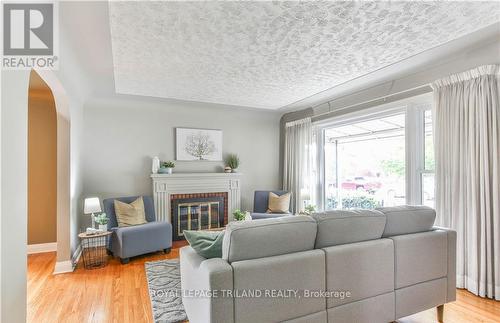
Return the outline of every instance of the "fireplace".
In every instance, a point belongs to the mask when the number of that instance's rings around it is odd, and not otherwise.
[[[171,215],[173,232],[173,240],[184,240],[183,230],[199,230],[214,229],[224,227],[228,221],[228,196],[227,192],[216,192],[214,193],[176,194],[170,194]]]

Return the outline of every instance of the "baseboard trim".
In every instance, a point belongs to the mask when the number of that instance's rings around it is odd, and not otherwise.
[[[81,244],[79,244],[73,255],[72,259],[73,267],[76,267],[80,259],[82,252]]]
[[[55,275],[58,274],[68,273],[73,272],[74,268],[73,264],[71,260],[67,260],[65,261],[60,261],[56,262],[53,274]]]
[[[52,243],[32,244],[27,246],[27,252],[28,254],[32,254],[48,252],[53,252],[57,251],[57,242],[50,242]]]
[[[80,244],[75,251],[71,260],[56,262],[53,274],[55,275],[58,274],[68,273],[73,272],[77,265],[82,253],[82,249]]]

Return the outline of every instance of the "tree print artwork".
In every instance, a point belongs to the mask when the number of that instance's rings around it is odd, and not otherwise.
[[[205,160],[205,156],[212,154],[216,151],[216,149],[214,141],[210,140],[210,136],[208,134],[204,134],[201,132],[197,132],[199,133],[188,136],[186,141],[185,150],[188,154],[195,157],[200,160]]]
[[[221,161],[222,159],[222,131],[220,130],[203,129],[181,128],[176,128],[176,158],[177,160]]]

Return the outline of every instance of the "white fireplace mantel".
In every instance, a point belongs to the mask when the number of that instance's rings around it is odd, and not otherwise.
[[[228,221],[234,219],[232,215],[233,211],[240,208],[241,192],[241,173],[174,173],[172,174],[152,174],[154,200],[156,216],[158,221],[166,221],[171,223],[171,215],[170,194],[177,194],[204,193],[223,192],[227,192],[228,196]]]

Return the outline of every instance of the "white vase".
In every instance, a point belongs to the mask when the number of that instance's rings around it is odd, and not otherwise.
[[[167,167],[166,170],[167,170],[167,174],[172,174],[173,170],[173,168]]]
[[[152,173],[154,174],[158,173],[158,169],[160,168],[160,162],[159,158],[155,156],[152,160]]]
[[[107,224],[99,224],[99,230],[105,232],[107,231]]]

